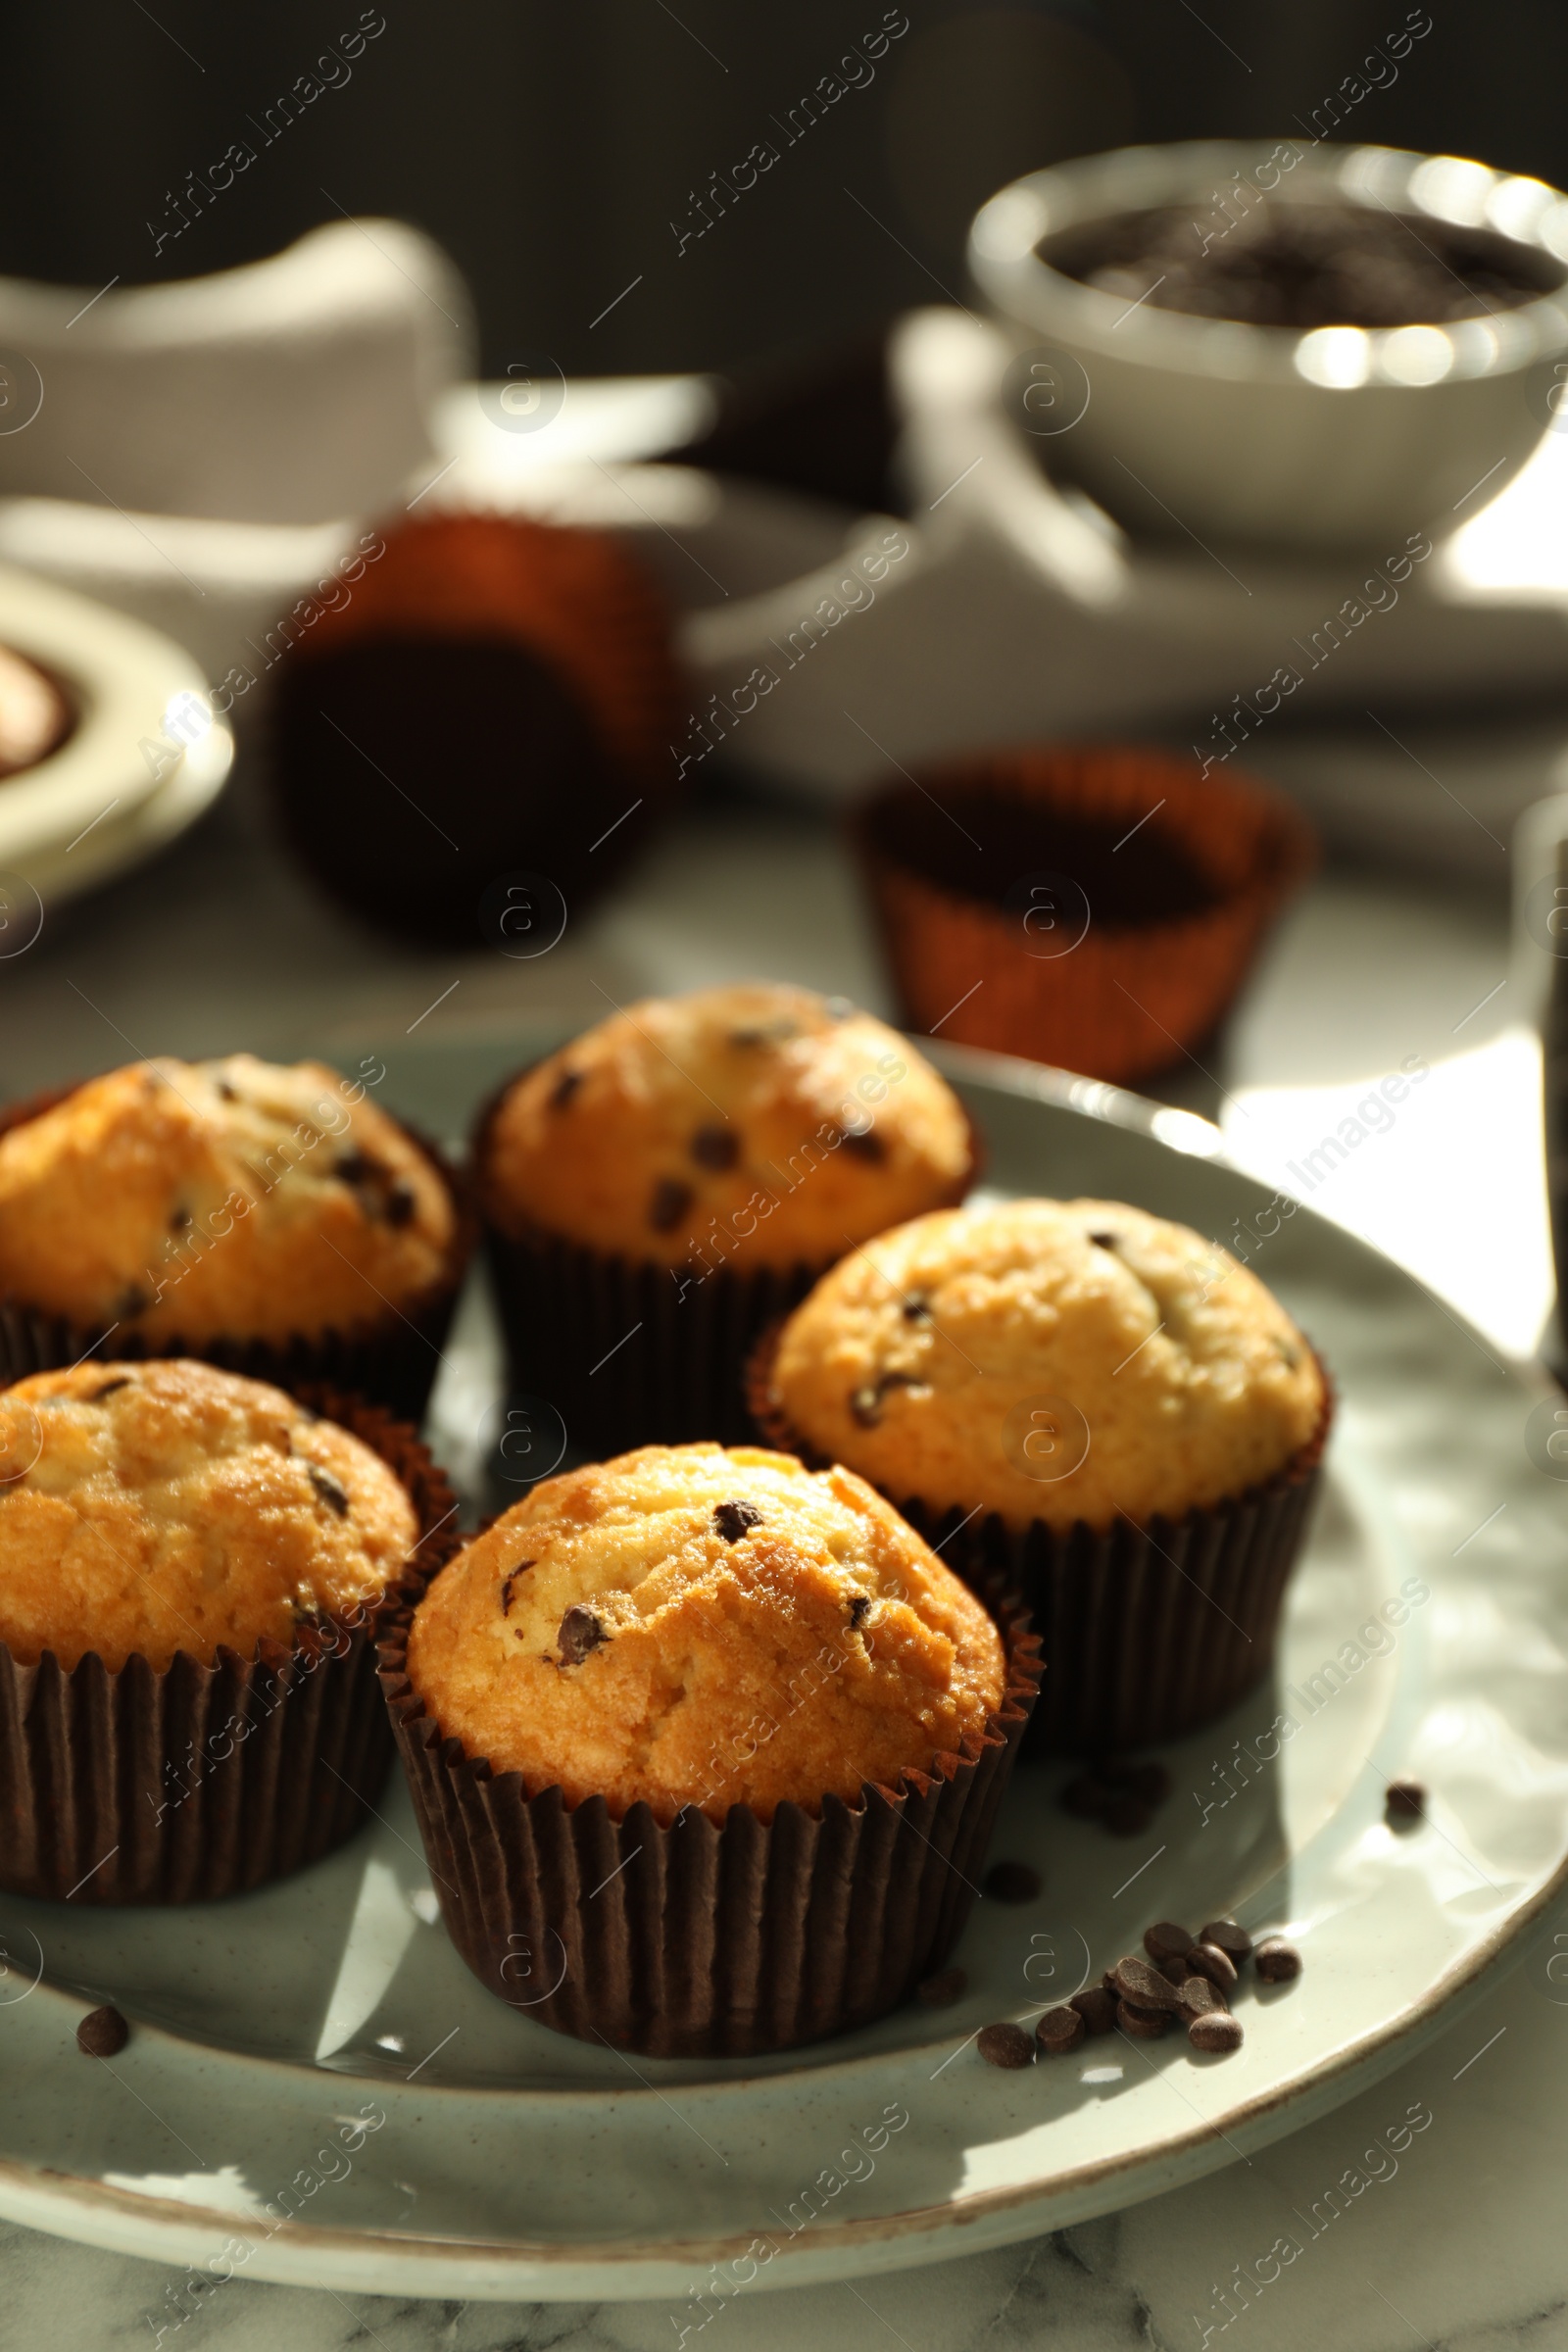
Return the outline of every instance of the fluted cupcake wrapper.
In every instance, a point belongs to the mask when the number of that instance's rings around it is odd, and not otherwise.
[[[931,1506],[921,1496],[887,1496],[956,1572],[978,1591],[999,1584],[1028,1610],[1050,1671],[1029,1728],[1025,1750],[1102,1756],[1168,1741],[1223,1713],[1265,1677],[1272,1663],[1287,1582],[1304,1543],[1335,1403],[1325,1371],[1323,1413],[1310,1441],[1270,1480],[1174,1521],[1156,1515],[1145,1526],[1120,1518],[1103,1531],[1079,1522],[1062,1532],[1038,1519],[1020,1532],[998,1516]],[[760,1341],[749,1366],[748,1391],[754,1434],[818,1468],[822,1458],[792,1430],[773,1393],[771,1375],[779,1335],[776,1327]]]
[[[421,1538],[399,1583],[377,1604],[303,1624],[293,1647],[265,1642],[251,1658],[221,1647],[210,1664],[182,1651],[162,1671],[137,1654],[112,1672],[93,1651],[68,1671],[51,1652],[26,1665],[0,1642],[0,1886],[11,1892],[86,1904],[175,1903],[243,1892],[321,1858],[364,1823],[386,1779],[393,1742],[376,1675],[376,1641],[385,1621],[418,1592],[458,1544],[453,1492],[413,1429],[358,1398],[318,1390],[302,1400],[355,1434],[391,1467],[412,1496]]]
[[[503,1228],[482,1199],[487,1133],[502,1102],[526,1069],[515,1073],[482,1107],[473,1132],[473,1158],[484,1218],[485,1247],[514,1386],[550,1403],[562,1414],[570,1445],[591,1456],[611,1456],[645,1444],[748,1443],[753,1435],[744,1393],[745,1364],[758,1336],[802,1299],[836,1259],[751,1268],[721,1266],[705,1274],[610,1255],[538,1228],[521,1233]],[[971,1125],[971,1169],[942,1207],[961,1200],[978,1171],[981,1145]]]
[[[294,1393],[312,1383],[374,1400],[416,1424],[422,1421],[478,1232],[477,1216],[466,1182],[432,1140],[399,1122],[440,1174],[454,1201],[458,1224],[449,1270],[442,1280],[416,1297],[345,1328],[295,1334],[280,1342],[223,1334],[195,1341],[176,1334],[153,1344],[140,1337],[131,1322],[85,1324],[0,1295],[0,1386],[7,1386],[35,1372],[69,1366],[86,1357],[133,1361],[192,1357]],[[0,1108],[0,1134],[45,1112],[77,1090],[69,1086]]]
[[[602,1254],[545,1234],[524,1241],[491,1227],[484,1243],[514,1386],[551,1403],[563,1416],[571,1446],[593,1456],[612,1456],[641,1445],[708,1440],[746,1443],[749,1433],[740,1370],[759,1332],[801,1300],[826,1268],[815,1265],[739,1273],[722,1267],[702,1280]]]
[[[908,1025],[923,1032],[938,1024],[951,1042],[1036,1059],[1126,1085],[1164,1068],[1223,1019],[1275,915],[1312,870],[1316,853],[1310,828],[1286,797],[1235,772],[1199,779],[1190,762],[1146,746],[1064,746],[1004,749],[942,762],[916,779],[897,780],[856,808],[848,826]],[[1046,925],[1088,923],[1076,946],[1047,956],[1029,931],[1030,907],[1010,909],[942,885],[900,855],[901,808],[950,805],[975,786],[1001,793],[1037,817],[1041,830],[1040,866],[1051,866],[1051,822],[1089,819],[1135,831],[1159,808],[1157,827],[1193,857],[1213,892],[1212,903],[1197,910],[1119,924],[1047,901]]]
[[[749,2056],[782,2050],[867,2023],[898,2005],[954,1949],[975,1895],[986,1847],[1040,1680],[1039,1646],[1021,1611],[1008,1602],[998,1613],[1008,1656],[1004,1699],[970,1751],[941,1753],[928,1772],[906,1772],[897,1790],[866,1783],[854,1802],[826,1795],[816,1816],[788,1801],[768,1821],[735,1804],[721,1827],[691,1806],[666,1828],[641,1803],[616,1820],[601,1796],[568,1807],[559,1786],[530,1795],[519,1772],[495,1774],[430,1718],[407,1678],[408,1612],[381,1642],[382,1677],[445,1924],[461,1955],[480,1981],[517,2011],[557,2031],[651,2056]]]

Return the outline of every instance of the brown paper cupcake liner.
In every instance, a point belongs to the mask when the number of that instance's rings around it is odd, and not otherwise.
[[[732,1805],[721,1827],[691,1806],[666,1828],[640,1802],[617,1821],[602,1796],[568,1807],[558,1786],[530,1795],[519,1772],[496,1774],[428,1717],[407,1675],[408,1610],[381,1641],[381,1675],[446,1926],[462,1957],[490,1991],[553,2030],[651,2056],[749,2056],[785,2049],[865,2024],[900,2004],[954,1948],[977,1891],[985,1851],[1041,1676],[1038,1642],[1013,1602],[997,1611],[1008,1654],[1004,1701],[970,1749],[938,1754],[927,1772],[906,1771],[897,1789],[866,1783],[854,1802],[825,1796],[818,1817],[788,1801],[766,1822],[745,1805]]]
[[[51,1652],[26,1665],[0,1642],[0,1886],[11,1892],[82,1904],[179,1903],[244,1892],[323,1857],[363,1824],[386,1781],[393,1740],[377,1680],[375,1645],[382,1624],[418,1592],[459,1544],[453,1491],[413,1429],[358,1398],[318,1390],[300,1399],[356,1434],[395,1471],[416,1504],[421,1539],[398,1582],[377,1604],[302,1624],[293,1647],[265,1642],[251,1658],[221,1646],[210,1664],[182,1651],[162,1671],[137,1654],[114,1672],[92,1651],[68,1671]]]
[[[343,1328],[295,1334],[282,1342],[224,1335],[195,1341],[177,1334],[151,1344],[122,1321],[108,1329],[35,1307],[14,1297],[0,1296],[0,1386],[95,1355],[133,1361],[192,1357],[294,1393],[311,1383],[372,1399],[416,1424],[423,1418],[460,1294],[478,1236],[478,1217],[466,1180],[429,1137],[398,1122],[438,1172],[455,1201],[457,1224],[448,1274],[406,1303]],[[0,1108],[0,1134],[42,1114],[77,1091],[71,1085]]]
[[[514,1386],[552,1404],[562,1414],[570,1444],[592,1457],[612,1456],[645,1444],[746,1443],[753,1437],[742,1385],[746,1360],[759,1334],[802,1299],[836,1258],[782,1267],[719,1268],[706,1275],[609,1255],[537,1228],[523,1233],[506,1230],[486,1211],[485,1250]],[[473,1151],[481,1207],[486,1135],[504,1096],[526,1071],[518,1071],[485,1104],[475,1125]],[[980,1165],[980,1146],[971,1124],[971,1166],[961,1185],[932,1206],[956,1205],[973,1185]]]
[[[1169,1741],[1225,1712],[1270,1671],[1287,1582],[1304,1542],[1335,1406],[1327,1372],[1320,1423],[1309,1441],[1274,1477],[1215,1505],[1193,1509],[1176,1522],[1155,1514],[1146,1527],[1122,1518],[1101,1531],[1081,1521],[1062,1532],[1038,1519],[1019,1532],[995,1513],[966,1517],[961,1507],[937,1508],[918,1496],[887,1496],[959,1577],[978,1590],[998,1583],[1028,1610],[1050,1671],[1028,1730],[1026,1752],[1106,1755]],[[749,1366],[748,1391],[754,1432],[817,1468],[823,1459],[792,1430],[775,1399],[770,1373],[780,1335],[776,1327],[760,1342]]]
[[[1200,779],[1192,762],[1146,747],[1068,746],[1004,750],[950,762],[877,792],[851,817],[851,830],[909,1027],[967,1045],[1054,1063],[1099,1078],[1128,1084],[1168,1066],[1214,1029],[1233,1001],[1269,923],[1315,863],[1314,838],[1304,819],[1285,797],[1235,771]],[[1089,925],[1076,945],[1052,956],[1037,953],[1053,924],[1071,938],[1084,905],[1064,893],[1031,906],[1025,888],[1031,877],[1078,882],[1086,828],[1103,833],[1106,854],[1115,835],[1143,824],[1149,835],[1140,852],[1157,866],[1162,850],[1192,867],[1203,904],[1160,912],[1158,871],[1143,879],[1149,906],[1117,919],[1098,887],[1087,892]],[[936,877],[969,861],[1004,902],[966,894]],[[943,831],[941,866],[916,847],[932,824]],[[997,803],[1010,806],[1009,843],[993,840]],[[972,853],[940,812],[988,841]],[[987,815],[963,813],[973,795],[985,796]],[[1125,865],[1134,845],[1117,841]],[[1008,885],[1023,895],[1004,904]]]

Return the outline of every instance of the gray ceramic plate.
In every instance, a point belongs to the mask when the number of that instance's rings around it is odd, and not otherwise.
[[[1221,1163],[1217,1132],[1189,1115],[1022,1064],[948,1055],[987,1137],[997,1188],[1129,1198],[1230,1242],[1264,1229],[1257,1264],[1331,1361],[1344,1396],[1324,1507],[1292,1595],[1278,1677],[1222,1723],[1167,1752],[1174,1792],[1145,1838],[1118,1840],[1060,1812],[1055,1767],[1017,1774],[995,1850],[1039,1864],[1047,1890],[1032,1906],[980,1902],[961,1948],[971,1989],[956,2010],[902,2012],[865,2032],[770,2064],[640,2062],[554,2035],[487,1996],[447,1944],[402,1789],[388,1789],[380,1824],[305,1877],[228,1905],[113,1915],[6,1900],[0,1995],[0,2212],[35,2227],[205,2271],[207,2286],[148,2295],[155,2332],[228,2273],[360,2290],[491,2298],[669,2295],[677,2342],[747,2288],[896,2268],[1057,2228],[1208,2172],[1326,2112],[1436,2033],[1560,1883],[1568,1838],[1568,1549],[1545,1383],[1504,1364],[1404,1273],[1303,1208],[1282,1222],[1259,1188]],[[1245,1997],[1246,2047],[1226,2061],[1112,2036],[1018,2075],[995,2072],[971,2047],[981,2025],[1062,2000],[1164,1915],[1197,1923],[1221,1911],[1292,1933],[1306,1957],[1300,1982]],[[430,1127],[460,1134],[471,1106],[538,1039],[389,1051],[384,1099]],[[493,1340],[478,1297],[468,1301],[437,1397],[437,1440],[470,1476],[496,1438]],[[122,2056],[89,2063],[73,2046],[83,2000],[115,1999],[136,2025]],[[1432,1788],[1428,1825],[1397,1837],[1383,1824],[1383,1787],[1393,1773],[1417,1773]],[[1268,1728],[1288,1710],[1300,1726],[1272,1758]]]

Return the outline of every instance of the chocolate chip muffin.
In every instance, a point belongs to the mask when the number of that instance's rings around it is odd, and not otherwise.
[[[42,1372],[0,1393],[0,1886],[30,1894],[95,1902],[174,1901],[237,1891],[318,1857],[362,1824],[384,1777],[392,1741],[375,1680],[374,1637],[388,1605],[417,1589],[452,1548],[453,1495],[412,1431],[379,1409],[321,1394],[320,1409],[198,1360],[133,1359]]]
[[[288,1379],[344,1376],[411,1411],[423,1405],[469,1240],[450,1180],[433,1156],[353,1084],[318,1062],[279,1068],[243,1054],[198,1064],[159,1059],[120,1068],[19,1114],[0,1135],[0,1295],[31,1315],[24,1341],[10,1327],[12,1373],[103,1348],[122,1353],[191,1352]]]
[[[161,1672],[180,1649],[209,1664],[220,1645],[247,1655],[263,1641],[290,1644],[300,1620],[376,1602],[405,1570],[420,1535],[414,1503],[392,1469],[362,1441],[275,1390],[197,1361],[85,1363],[33,1376],[0,1394],[6,1426],[39,1447],[30,1467],[0,1488],[0,1637],[16,1659],[31,1664],[50,1651],[69,1672],[90,1650],[114,1673],[135,1652]]]
[[[894,1510],[858,1477],[764,1450],[703,1445],[644,1449],[547,1481],[453,1559],[383,1650],[385,1675],[449,1926],[465,1956],[491,1987],[555,2026],[657,2050],[782,2047],[891,2006],[952,1945],[1009,1756],[1039,1677],[1032,1643],[1012,1615],[1003,1629]],[[553,1987],[508,1962],[521,1946],[565,1953],[565,1973]]]
[[[886,1493],[995,1512],[1019,1533],[1040,1517],[1060,1531],[1080,1522],[1102,1532],[1117,1518],[1175,1520],[1267,1480],[1309,1442],[1323,1413],[1324,1382],[1316,1358],[1282,1307],[1250,1270],[1191,1230],[1114,1201],[1015,1200],[999,1206],[938,1213],[901,1226],[840,1261],[786,1323],[770,1374],[779,1410],[816,1455],[850,1464]],[[1042,1396],[1067,1405],[1054,1432],[1029,1416]]]
[[[967,1117],[952,1090],[904,1038],[848,1004],[799,988],[751,982],[633,1004],[519,1076],[487,1111],[475,1143],[477,1178],[520,1384],[550,1397],[584,1443],[601,1448],[655,1439],[725,1438],[742,1427],[738,1365],[751,1337],[849,1247],[906,1217],[962,1198],[974,1176],[974,1144]]]
[[[1199,1234],[1120,1202],[1020,1200],[914,1219],[843,1259],[790,1317],[758,1363],[753,1399],[767,1434],[856,1469],[913,1516],[956,1565],[1005,1567],[1021,1582],[1052,1662],[1044,1730],[1066,1743],[1109,1747],[1166,1736],[1227,1703],[1267,1665],[1286,1576],[1298,1544],[1330,1409],[1327,1382],[1313,1350],[1256,1276]]]
[[[690,1803],[721,1822],[731,1804],[747,1804],[765,1821],[786,1798],[814,1813],[827,1793],[852,1802],[867,1780],[893,1788],[904,1769],[929,1770],[938,1751],[961,1751],[1002,1704],[1004,1644],[988,1613],[876,1493],[849,1472],[808,1473],[797,1459],[754,1449],[654,1447],[545,1482],[451,1562],[416,1610],[409,1647],[410,1681],[445,1731],[499,1771],[520,1771],[531,1792],[559,1785],[568,1805],[602,1792],[615,1817],[642,1802],[665,1825]]]

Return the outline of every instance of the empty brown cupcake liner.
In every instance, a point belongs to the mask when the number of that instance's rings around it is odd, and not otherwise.
[[[478,1220],[467,1184],[433,1141],[400,1121],[399,1125],[439,1173],[453,1199],[457,1221],[449,1272],[442,1280],[403,1304],[345,1328],[295,1334],[280,1342],[226,1334],[195,1340],[176,1335],[151,1344],[122,1319],[107,1328],[35,1307],[15,1297],[0,1296],[0,1386],[7,1386],[35,1372],[69,1366],[89,1355],[133,1361],[192,1357],[294,1393],[312,1383],[376,1401],[416,1424],[423,1416],[478,1233]],[[0,1134],[43,1114],[77,1091],[71,1085],[0,1108]]]
[[[612,1256],[540,1229],[508,1230],[486,1202],[483,1176],[487,1133],[505,1096],[526,1071],[519,1071],[486,1102],[475,1125],[473,1152],[485,1228],[485,1248],[514,1384],[561,1412],[570,1445],[591,1456],[612,1456],[645,1444],[748,1443],[752,1436],[743,1386],[745,1361],[759,1334],[801,1300],[835,1260],[747,1269],[725,1266],[704,1274]],[[955,1204],[966,1195],[979,1169],[980,1147],[971,1125],[971,1166],[962,1183],[933,1207]]]
[[[456,1498],[416,1434],[379,1406],[324,1390],[300,1399],[359,1437],[394,1470],[416,1505],[421,1536],[404,1574],[377,1603],[303,1623],[293,1646],[264,1642],[250,1658],[222,1646],[210,1663],[182,1651],[162,1671],[137,1654],[113,1671],[92,1651],[68,1671],[51,1652],[26,1665],[0,1642],[0,1886],[14,1893],[92,1905],[179,1903],[244,1892],[323,1857],[364,1823],[386,1779],[394,1742],[377,1680],[375,1645],[383,1622],[418,1592],[457,1546]]]
[[[1166,1067],[1214,1029],[1228,1008],[1273,917],[1313,867],[1316,848],[1309,827],[1286,797],[1240,773],[1200,779],[1189,761],[1148,747],[1069,746],[999,751],[946,763],[876,793],[852,816],[850,829],[909,1027],[966,1045],[1041,1060],[1113,1082],[1130,1083]],[[1027,951],[1024,907],[1011,910],[944,888],[899,857],[899,809],[925,789],[944,808],[969,788],[1000,794],[1039,809],[1044,832],[1053,813],[1136,828],[1148,820],[1186,849],[1214,891],[1213,903],[1194,912],[1112,927],[1092,912],[1088,930],[1070,951],[1047,957]],[[1054,862],[1043,846],[1038,866]]]
[[[1020,1532],[994,1513],[966,1516],[960,1506],[937,1508],[918,1496],[887,1497],[955,1571],[977,1590],[999,1583],[1025,1606],[1040,1638],[1049,1675],[1028,1730],[1027,1751],[1102,1756],[1172,1740],[1226,1711],[1270,1671],[1287,1582],[1304,1542],[1334,1410],[1334,1396],[1325,1370],[1324,1407],[1314,1435],[1274,1477],[1212,1506],[1194,1508],[1176,1522],[1155,1514],[1146,1527],[1124,1518],[1100,1531],[1081,1521],[1061,1532],[1037,1519]],[[776,1326],[758,1344],[748,1371],[748,1392],[754,1430],[769,1443],[819,1468],[823,1458],[791,1429],[770,1381],[780,1333]]]
[[[1007,1656],[1004,1700],[972,1746],[937,1754],[927,1772],[906,1770],[896,1789],[866,1782],[853,1803],[826,1795],[817,1816],[788,1801],[768,1821],[735,1804],[721,1827],[691,1805],[667,1828],[641,1802],[616,1819],[602,1796],[568,1806],[559,1785],[530,1795],[520,1772],[494,1773],[428,1716],[407,1674],[408,1609],[381,1641],[381,1674],[445,1924],[460,1954],[483,1984],[518,2012],[558,2032],[653,2056],[749,2056],[782,2050],[865,2024],[900,2004],[955,1947],[973,1902],[991,1831],[1040,1682],[1039,1642],[1010,1599],[997,1608]]]

